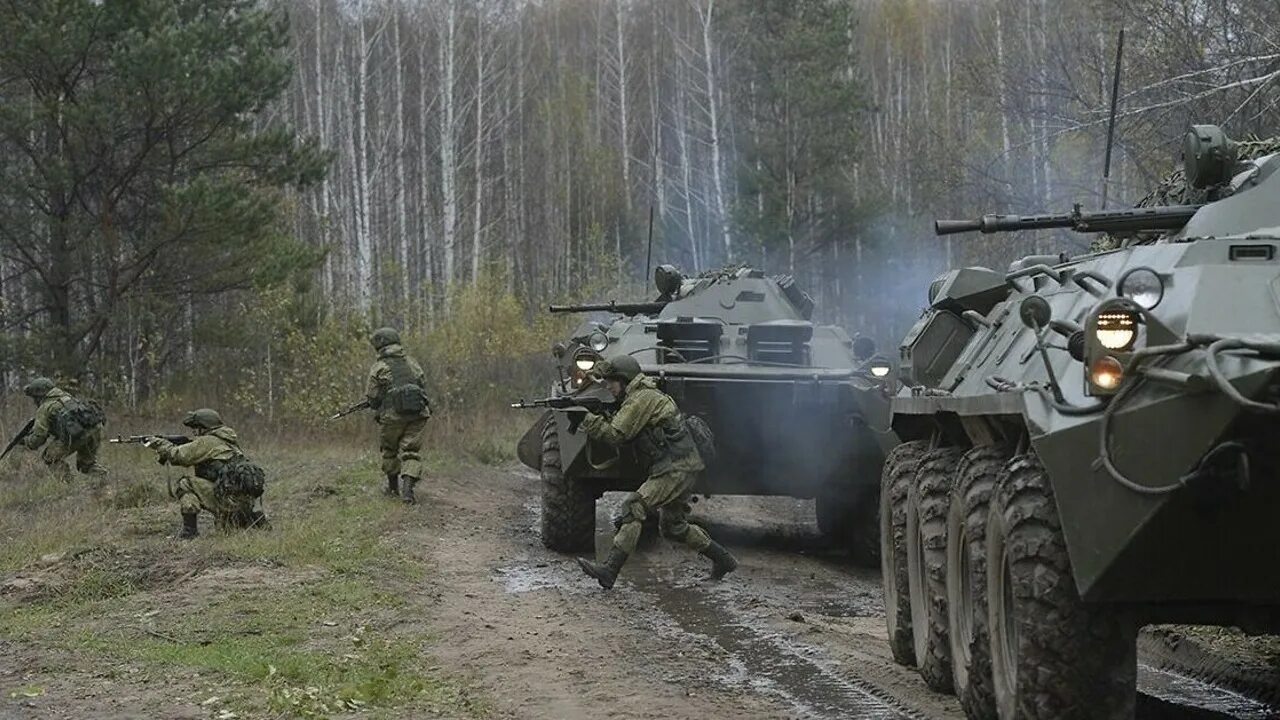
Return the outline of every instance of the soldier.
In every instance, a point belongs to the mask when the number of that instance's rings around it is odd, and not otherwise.
[[[41,458],[55,475],[66,482],[71,480],[71,472],[64,460],[75,453],[77,471],[103,477],[107,470],[96,461],[102,437],[102,428],[105,418],[100,408],[94,403],[84,401],[59,388],[48,377],[39,377],[25,386],[24,391],[37,405],[33,427],[23,440],[25,448],[34,451],[44,446]]]
[[[383,471],[387,479],[386,494],[391,497],[399,495],[406,504],[415,504],[414,487],[421,477],[422,469],[420,455],[422,436],[431,413],[425,390],[425,375],[420,365],[405,353],[398,331],[388,326],[375,331],[371,336],[370,341],[378,356],[369,373],[366,396],[380,426],[379,441]]]
[[[257,527],[267,527],[265,515],[253,507],[262,493],[265,476],[261,469],[249,462],[239,444],[237,433],[223,423],[217,411],[205,408],[188,413],[182,423],[193,430],[195,436],[190,442],[176,444],[164,438],[154,437],[147,440],[146,445],[156,451],[161,464],[194,468],[194,476],[185,476],[169,484],[169,495],[179,501],[183,523],[178,539],[190,539],[198,536],[198,516],[201,509],[213,514],[218,529]]]
[[[659,529],[664,536],[683,543],[713,561],[711,578],[717,580],[737,568],[737,560],[724,547],[713,541],[701,527],[688,522],[689,505],[688,498],[698,473],[704,469],[704,464],[673,399],[659,390],[654,382],[642,374],[638,362],[630,355],[599,363],[597,371],[621,406],[611,420],[596,414],[588,414],[581,426],[591,439],[617,446],[634,445],[639,462],[647,466],[647,478],[638,491],[628,497],[614,521],[617,530],[607,561],[601,565],[578,557],[580,568],[607,590],[612,587],[621,568],[636,547],[645,517],[654,512],[659,513]]]

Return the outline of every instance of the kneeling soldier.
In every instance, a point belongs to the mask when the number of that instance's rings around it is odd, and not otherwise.
[[[160,437],[149,438],[146,445],[156,451],[162,464],[194,468],[194,477],[185,476],[169,484],[169,495],[179,501],[183,520],[183,527],[178,537],[186,540],[198,536],[198,514],[202,510],[212,513],[217,529],[266,527],[267,521],[263,513],[255,509],[255,502],[262,494],[265,478],[263,470],[249,461],[240,447],[237,433],[223,422],[216,411],[207,408],[188,413],[182,424],[193,429],[195,436],[191,441],[179,445]]]
[[[37,405],[33,427],[23,440],[25,448],[34,451],[44,446],[41,458],[54,474],[64,481],[71,480],[71,472],[64,460],[74,453],[77,470],[83,474],[106,475],[106,470],[97,461],[105,416],[95,403],[79,399],[59,388],[48,377],[34,379],[23,390]]]
[[[665,537],[681,542],[713,561],[711,577],[717,580],[737,568],[737,561],[724,547],[713,541],[701,527],[688,522],[689,496],[697,477],[705,465],[673,399],[659,390],[654,382],[642,374],[638,363],[631,355],[600,362],[598,372],[615,398],[622,402],[612,419],[590,413],[580,425],[591,439],[617,446],[634,445],[638,461],[647,466],[648,479],[625,502],[614,524],[618,527],[608,559],[602,565],[578,558],[581,569],[607,589],[612,587],[621,568],[636,547],[646,515],[655,512],[659,513],[659,529]]]

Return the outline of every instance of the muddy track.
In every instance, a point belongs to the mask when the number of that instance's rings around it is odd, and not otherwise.
[[[666,717],[687,718],[842,718],[959,720],[964,717],[955,699],[928,691],[914,671],[893,664],[886,643],[878,573],[852,567],[825,548],[814,527],[810,504],[785,500],[717,498],[697,504],[695,516],[740,557],[742,569],[719,584],[704,581],[707,561],[665,541],[650,538],[626,567],[616,589],[606,593],[580,575],[570,558],[543,550],[537,538],[537,484],[526,475],[493,473],[457,492],[439,486],[437,513],[445,526],[419,540],[438,566],[439,602],[427,621],[446,638],[442,660],[460,666],[494,694],[498,716],[526,718]],[[1161,666],[1141,668],[1140,718],[1200,719],[1277,717],[1270,708]],[[607,494],[597,507],[598,527],[607,529],[609,513],[621,497]],[[597,536],[598,550],[607,548],[608,536]]]

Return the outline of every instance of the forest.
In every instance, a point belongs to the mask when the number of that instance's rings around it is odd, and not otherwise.
[[[1060,233],[940,239],[930,233],[934,218],[1100,207],[1111,86],[1121,28],[1125,34],[1109,202],[1112,207],[1136,203],[1176,162],[1180,137],[1190,123],[1217,122],[1236,138],[1277,134],[1280,113],[1280,4],[1258,0],[444,0],[49,0],[1,7],[0,103],[0,379],[9,391],[34,374],[54,374],[126,407],[195,401],[230,403],[268,418],[316,419],[359,391],[370,327],[395,323],[426,360],[443,407],[498,396],[531,378],[561,326],[542,311],[548,301],[649,299],[646,265],[671,262],[692,274],[736,263],[794,276],[816,297],[822,317],[893,348],[922,305],[929,280],[950,266],[1002,266],[1022,254],[1086,251],[1088,239]]]

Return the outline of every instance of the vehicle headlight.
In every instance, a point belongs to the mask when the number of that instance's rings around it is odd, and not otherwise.
[[[1134,312],[1126,310],[1110,310],[1099,313],[1095,326],[1095,336],[1097,340],[1105,349],[1113,351],[1126,351],[1132,348],[1136,340],[1139,321],[1138,315]]]
[[[870,373],[876,378],[885,378],[891,373],[891,364],[887,359],[880,357],[875,357],[870,361],[869,366]]]
[[[598,353],[603,352],[607,347],[609,343],[607,335],[603,332],[599,331],[595,331],[589,335],[587,345],[593,350]]]
[[[597,362],[595,358],[591,356],[578,356],[575,360],[575,365],[577,369],[585,373],[591,371],[595,366]]]
[[[1110,356],[1103,356],[1094,361],[1090,369],[1090,378],[1093,385],[1103,390],[1111,391],[1118,388],[1124,377],[1124,369],[1119,360]]]
[[[1117,294],[1122,297],[1149,311],[1158,305],[1163,298],[1164,290],[1164,282],[1154,270],[1144,267],[1139,267],[1129,271],[1122,276],[1117,284]]]

